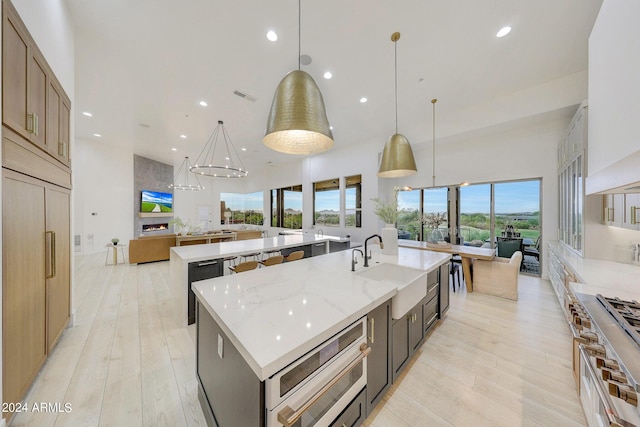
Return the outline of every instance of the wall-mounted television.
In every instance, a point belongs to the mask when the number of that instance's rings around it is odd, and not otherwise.
[[[147,190],[142,190],[141,195],[141,212],[151,212],[155,213],[168,212],[172,212],[173,200],[173,195],[174,194]]]

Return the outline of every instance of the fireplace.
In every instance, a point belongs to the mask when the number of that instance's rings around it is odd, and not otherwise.
[[[156,224],[143,224],[142,227],[142,232],[144,232],[165,231],[169,229],[169,224],[167,223],[160,223]]]

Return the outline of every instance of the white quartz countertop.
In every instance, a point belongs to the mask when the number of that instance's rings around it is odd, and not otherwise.
[[[278,249],[331,241],[342,241],[340,237],[300,234],[274,237],[222,242],[218,243],[172,247],[171,251],[181,258],[184,262],[192,262],[238,255],[253,252],[261,252],[272,249]]]
[[[261,381],[266,379],[395,295],[397,291],[397,284],[362,277],[356,273],[364,269],[360,254],[355,273],[351,271],[351,250],[334,253],[193,283],[192,288],[198,299],[225,332]],[[378,263],[392,263],[428,271],[433,270],[450,258],[449,254],[399,248],[399,255],[382,255],[374,249],[371,265]]]
[[[617,262],[588,258],[582,258],[559,242],[550,242],[553,251],[558,254],[577,277],[579,283],[573,283],[572,287],[575,292],[594,295],[599,293],[608,297],[618,297],[622,299],[632,299],[640,301],[640,266]]]

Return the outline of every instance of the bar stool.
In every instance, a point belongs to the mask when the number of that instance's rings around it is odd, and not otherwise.
[[[460,273],[460,265],[456,264],[458,263],[450,263],[450,274],[452,279],[452,283],[453,291],[454,293],[456,290],[456,278],[457,280],[459,290],[461,286]]]
[[[286,263],[287,262],[298,260],[303,258],[304,256],[304,251],[302,250],[298,251],[295,251],[290,253],[285,259]]]
[[[248,261],[250,259],[248,258],[253,258],[253,260],[257,262],[258,261],[261,254],[261,252],[252,252],[254,253],[249,253],[240,255],[241,261],[244,262]]]
[[[262,261],[260,261],[260,264],[265,267],[266,267],[278,264],[283,263],[284,259],[284,255],[278,255],[270,257]]]
[[[276,255],[281,255],[280,249],[271,249],[273,250],[268,250],[263,252],[262,255],[262,259],[264,260]]]
[[[238,273],[251,270],[256,269],[258,265],[258,262],[254,260],[254,261],[241,262],[235,266],[229,266],[228,268],[234,273]]]

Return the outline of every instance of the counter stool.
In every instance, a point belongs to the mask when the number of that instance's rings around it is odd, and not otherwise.
[[[255,261],[250,261],[242,262],[234,266],[229,266],[228,268],[234,273],[238,273],[251,270],[256,269],[258,265],[258,262],[254,260]]]
[[[453,291],[454,293],[456,290],[456,278],[457,280],[459,290],[461,286],[460,273],[460,265],[456,264],[458,263],[450,263],[450,274],[452,279],[452,283]]]
[[[298,250],[300,251],[295,251],[290,253],[285,259],[286,263],[287,262],[298,260],[303,258],[304,256],[304,251],[302,250]]]
[[[284,255],[277,255],[268,258],[262,261],[260,261],[260,264],[265,267],[283,263],[284,259]]]
[[[271,250],[263,251],[262,256],[263,261],[266,259],[273,257],[271,256],[281,255],[281,253],[279,249],[273,249]]]
[[[249,253],[240,255],[241,261],[245,262],[249,260],[249,258],[253,258],[254,261],[259,261],[259,258],[261,254],[261,252],[255,252],[253,253]]]

